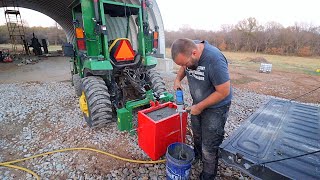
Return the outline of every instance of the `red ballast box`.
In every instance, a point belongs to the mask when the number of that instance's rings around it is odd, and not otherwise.
[[[147,109],[142,110],[138,112],[138,143],[141,149],[153,160],[157,160],[166,153],[167,147],[171,144],[177,142],[181,142],[180,119],[179,113],[176,112],[177,105],[171,102],[166,103],[151,107]],[[185,142],[187,121],[187,114],[186,112],[182,114],[182,122],[183,142]]]

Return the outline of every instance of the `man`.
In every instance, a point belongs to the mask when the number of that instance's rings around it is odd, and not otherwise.
[[[224,55],[215,47],[204,41],[193,41],[189,39],[178,39],[172,44],[171,51],[172,58],[175,63],[181,66],[177,74],[174,84],[174,89],[181,88],[182,90],[181,81],[186,75],[188,80],[190,92],[193,100],[193,104],[190,109],[192,130],[194,135],[194,147],[196,159],[202,159],[203,165],[203,170],[200,176],[200,179],[214,179],[217,173],[218,159],[218,149],[224,137],[224,127],[227,119],[232,97],[232,88],[231,88],[227,61]]]

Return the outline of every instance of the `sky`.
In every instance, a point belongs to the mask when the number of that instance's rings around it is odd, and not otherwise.
[[[166,30],[178,30],[179,28],[187,26],[195,29],[214,30],[219,30],[223,24],[235,24],[240,21],[249,17],[255,17],[262,26],[267,22],[271,21],[275,21],[287,27],[287,26],[294,25],[295,22],[299,23],[303,22],[304,23],[320,26],[320,0],[290,0],[292,1],[283,0],[218,0],[156,0],[160,9]],[[47,16],[38,12],[21,8],[22,18],[26,20],[30,26],[54,26],[55,22]],[[0,24],[4,24],[5,20],[2,8],[0,11]]]
[[[314,25],[320,25],[320,1],[318,0],[242,0],[169,0],[157,0],[161,12],[165,27],[168,30],[177,30],[184,25],[189,25],[194,29],[217,30],[221,29],[221,25],[228,24],[236,24],[240,21],[249,17],[255,17],[258,21],[262,25],[270,21],[275,21],[285,26],[286,27],[292,25],[296,22],[303,22],[308,24],[312,23]]]
[[[39,12],[33,10],[22,8],[20,8],[21,18],[27,22],[30,27],[37,26],[42,26],[46,27],[55,26],[55,21],[51,18]],[[3,8],[1,8],[0,11],[0,23],[1,25],[5,24],[5,17]]]

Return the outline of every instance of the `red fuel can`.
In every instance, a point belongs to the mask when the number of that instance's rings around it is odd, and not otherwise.
[[[181,140],[180,116],[176,111],[177,106],[173,102],[170,102],[162,104],[146,109],[142,110],[138,112],[138,143],[141,149],[153,160],[157,160],[166,153],[167,147],[172,143],[185,141],[187,121],[187,113],[182,113],[182,129],[183,135]]]

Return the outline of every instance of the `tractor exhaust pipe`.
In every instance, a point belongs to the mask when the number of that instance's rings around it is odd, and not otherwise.
[[[94,6],[95,18],[97,23],[100,24],[100,20],[99,9],[99,0],[93,0],[94,2]]]
[[[146,12],[147,14],[147,9],[146,0],[142,0],[141,7],[142,5],[142,11],[143,9],[142,14],[142,18],[143,22],[146,22],[147,21]]]
[[[143,27],[143,31],[145,35],[147,35],[149,31],[148,17],[147,12],[147,4],[146,0],[142,0],[141,7],[142,5],[142,15]]]

